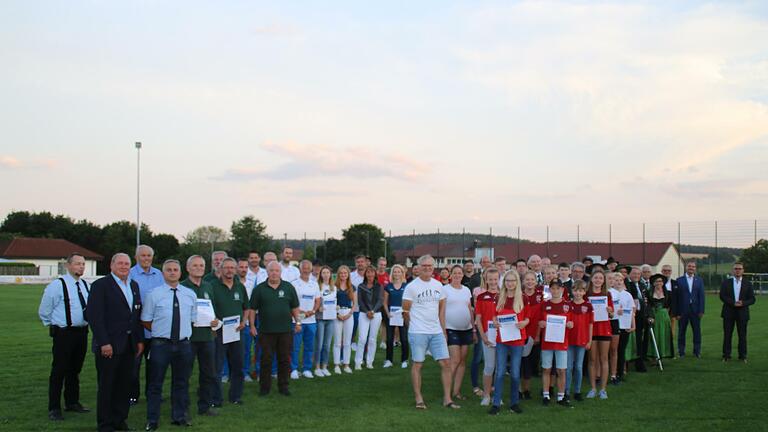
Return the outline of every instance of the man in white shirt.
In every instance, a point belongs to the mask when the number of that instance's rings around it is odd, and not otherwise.
[[[254,287],[267,279],[267,273],[265,269],[260,267],[261,257],[257,251],[250,251],[247,259],[248,261],[248,269],[246,277],[246,282],[245,286],[249,297]]]
[[[424,255],[418,259],[418,264],[421,269],[419,278],[412,281],[406,286],[403,296],[403,313],[409,327],[408,336],[413,363],[411,374],[417,409],[426,409],[421,390],[421,370],[428,349],[441,366],[441,378],[443,389],[443,406],[451,408],[461,408],[452,401],[451,388],[452,375],[447,344],[445,321],[445,310],[446,300],[441,283],[432,278],[435,260],[429,255]]]
[[[355,265],[356,269],[351,273],[350,277],[350,281],[355,289],[357,289],[357,287],[363,280],[364,276],[364,272],[367,265],[366,257],[363,255],[357,255],[355,258]]]
[[[294,333],[293,346],[293,350],[291,356],[291,364],[292,368],[291,379],[299,379],[299,354],[303,342],[303,354],[302,375],[306,378],[314,378],[311,372],[315,338],[317,330],[316,316],[315,316],[321,305],[321,294],[317,282],[311,280],[310,276],[312,269],[312,263],[308,260],[302,260],[300,264],[300,277],[292,282],[299,299],[299,316],[301,319],[301,330]]]
[[[299,269],[294,266],[290,264],[293,257],[293,249],[290,247],[285,247],[282,253],[282,260],[281,265],[282,269],[281,278],[286,281],[290,283],[294,282],[295,280],[299,279]]]

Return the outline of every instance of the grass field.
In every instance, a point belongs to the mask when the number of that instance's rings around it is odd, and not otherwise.
[[[429,409],[425,412],[414,410],[408,370],[380,368],[384,352],[377,353],[376,370],[356,372],[352,375],[291,381],[292,397],[286,398],[274,391],[268,398],[257,398],[257,383],[245,384],[244,406],[225,405],[218,418],[192,418],[195,430],[302,430],[431,431],[436,430],[485,431],[508,427],[530,427],[530,431],[549,430],[614,430],[618,431],[653,430],[768,430],[768,425],[757,415],[763,412],[768,381],[768,308],[761,297],[753,308],[750,326],[749,364],[734,362],[725,364],[720,361],[722,337],[719,300],[709,295],[703,326],[703,359],[667,360],[664,373],[654,370],[646,374],[631,373],[626,384],[617,388],[609,387],[609,400],[577,403],[575,409],[567,410],[557,406],[543,407],[537,399],[522,402],[523,415],[513,416],[504,411],[497,417],[489,417],[477,399],[466,400],[459,411],[440,408],[439,367],[433,363],[426,364],[424,392]],[[51,358],[49,337],[36,316],[42,287],[3,285],[0,289],[0,322],[3,330],[0,335],[0,430],[15,431],[39,430],[62,431],[95,430],[95,371],[93,355],[88,353],[81,377],[82,404],[94,409],[89,415],[65,413],[66,421],[54,423],[47,421],[47,385]],[[146,404],[143,399],[131,412],[128,422],[132,428],[144,430]],[[163,405],[161,430],[177,430],[170,423],[168,402]],[[463,393],[470,394],[468,373]],[[192,389],[193,402],[197,375],[194,371]]]

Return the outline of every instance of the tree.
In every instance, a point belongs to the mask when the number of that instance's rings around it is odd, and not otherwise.
[[[743,264],[746,272],[753,273],[764,273],[768,272],[768,240],[764,239],[760,239],[756,244],[749,248],[743,250],[740,260]]]
[[[184,236],[183,243],[180,248],[180,255],[184,257],[188,257],[192,255],[200,255],[208,260],[212,252],[216,249],[224,249],[228,248],[229,234],[224,230],[214,226],[201,226],[192,230]]]
[[[248,251],[255,250],[262,252],[269,249],[273,246],[271,237],[266,234],[266,225],[253,216],[249,215],[231,223],[231,238],[230,249],[233,257],[247,257]]]
[[[102,232],[102,242],[100,248],[97,252],[104,256],[103,266],[98,267],[100,274],[105,274],[109,267],[110,258],[116,253],[121,252],[127,253],[133,259],[136,246],[136,225],[131,222],[123,220],[109,224],[103,227]],[[146,224],[141,224],[141,238],[143,243],[146,243],[152,239],[152,233]]]
[[[155,251],[155,264],[159,266],[163,262],[167,259],[172,258],[181,259],[179,243],[175,236],[163,233],[155,235],[147,242]]]
[[[384,244],[383,240],[385,237],[384,232],[378,227],[372,224],[354,224],[343,231],[343,241],[346,245],[346,258],[351,258],[359,254],[370,256],[374,260],[384,254]]]
[[[335,268],[342,264],[350,263],[346,256],[344,243],[340,240],[333,238],[329,238],[325,243],[317,246],[317,258],[325,264]]]

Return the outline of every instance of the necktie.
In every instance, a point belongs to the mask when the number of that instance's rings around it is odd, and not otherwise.
[[[86,302],[82,293],[81,290],[80,286],[79,281],[76,281],[77,292],[82,311],[83,311],[83,315],[85,315],[86,306]]]
[[[542,284],[543,282],[543,275],[541,273],[537,273],[536,276],[537,280],[537,284]]]
[[[173,311],[172,316],[171,337],[172,342],[178,342],[180,338],[180,313],[179,302],[177,296],[177,289],[172,289],[173,293]]]

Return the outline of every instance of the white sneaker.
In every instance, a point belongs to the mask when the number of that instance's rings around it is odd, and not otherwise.
[[[385,342],[381,342],[379,346],[380,349],[386,349],[386,344]]]
[[[306,378],[314,378],[314,376],[311,371],[307,370],[306,370],[301,374]]]
[[[383,368],[391,368],[393,365],[391,361],[387,360],[386,360],[383,365]]]
[[[274,379],[276,379],[278,375],[276,374],[271,374],[271,377]]]
[[[325,375],[322,369],[318,368],[314,370],[314,375],[318,377],[324,377]]]
[[[253,379],[249,376],[251,375],[245,375],[244,380],[244,382],[249,382],[247,383],[253,382]]]
[[[357,344],[355,343],[351,343],[350,347],[352,352],[357,350]]]
[[[227,376],[225,376],[221,378],[221,382],[224,383],[228,383],[229,381],[229,377]]]
[[[353,372],[351,368],[347,365],[345,365],[343,369],[343,372],[350,374],[354,373]]]
[[[480,404],[482,406],[489,406],[491,401],[491,400],[490,396],[483,397]]]
[[[408,363],[407,361],[403,361],[401,365],[402,370],[403,369],[407,369],[408,367]]]
[[[361,364],[356,364],[354,370],[362,370]]]
[[[330,371],[326,368],[321,369],[321,373],[322,372],[324,376],[328,377],[332,376],[331,375]]]
[[[298,379],[299,379],[299,372],[297,370],[293,370],[291,373],[290,378],[295,380]]]
[[[369,369],[374,369],[373,364],[371,363],[367,364],[366,363],[366,368]]]
[[[338,375],[342,374],[342,372],[340,366],[336,365],[334,368],[334,373]]]

